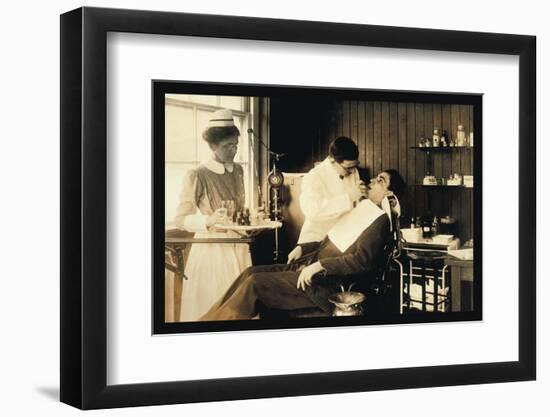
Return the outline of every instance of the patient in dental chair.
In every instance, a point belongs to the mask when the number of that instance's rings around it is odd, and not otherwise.
[[[222,297],[200,320],[204,321],[252,319],[257,316],[260,304],[269,309],[288,310],[296,310],[316,307],[328,313],[332,310],[328,299],[330,295],[340,290],[341,285],[349,286],[353,284],[354,291],[366,292],[381,264],[385,261],[384,250],[392,240],[392,229],[391,208],[399,205],[397,199],[405,190],[405,183],[398,171],[389,168],[373,178],[368,186],[367,198],[361,201],[356,207],[341,218],[322,242],[301,243],[303,254],[297,261],[287,264],[253,266],[246,269],[235,281]]]

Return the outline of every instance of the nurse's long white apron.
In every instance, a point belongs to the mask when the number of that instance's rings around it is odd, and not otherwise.
[[[248,244],[244,243],[231,244],[221,243],[194,243],[191,248],[185,269],[185,275],[189,278],[183,280],[180,321],[196,321],[209,310],[211,306],[221,298],[229,287],[240,274],[245,269],[251,265],[251,260]],[[233,238],[240,237],[235,233],[230,231],[226,233],[210,232],[199,232],[195,234],[194,238]]]

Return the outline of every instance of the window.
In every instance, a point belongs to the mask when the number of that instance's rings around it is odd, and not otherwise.
[[[251,186],[253,177],[251,160],[253,153],[250,147],[247,131],[251,120],[250,105],[250,97],[199,95],[167,94],[165,98],[165,220],[167,224],[173,223],[183,177],[187,170],[196,166],[202,161],[210,158],[212,153],[207,143],[203,140],[201,135],[212,113],[220,108],[228,108],[232,110],[235,123],[241,133],[239,140],[239,146],[235,161],[244,167],[245,177],[246,204],[250,207]]]

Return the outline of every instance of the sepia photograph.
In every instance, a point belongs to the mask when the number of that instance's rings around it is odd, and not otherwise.
[[[435,92],[413,92],[153,81],[154,269],[154,333],[176,333],[233,330],[389,324],[474,320],[482,319],[480,251],[473,248],[481,246],[481,95]]]

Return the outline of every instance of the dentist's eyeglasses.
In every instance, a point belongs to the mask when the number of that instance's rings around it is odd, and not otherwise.
[[[359,164],[360,163],[355,164],[351,166],[344,166],[342,163],[338,162],[339,166],[348,174],[350,174],[352,173],[358,168]]]

